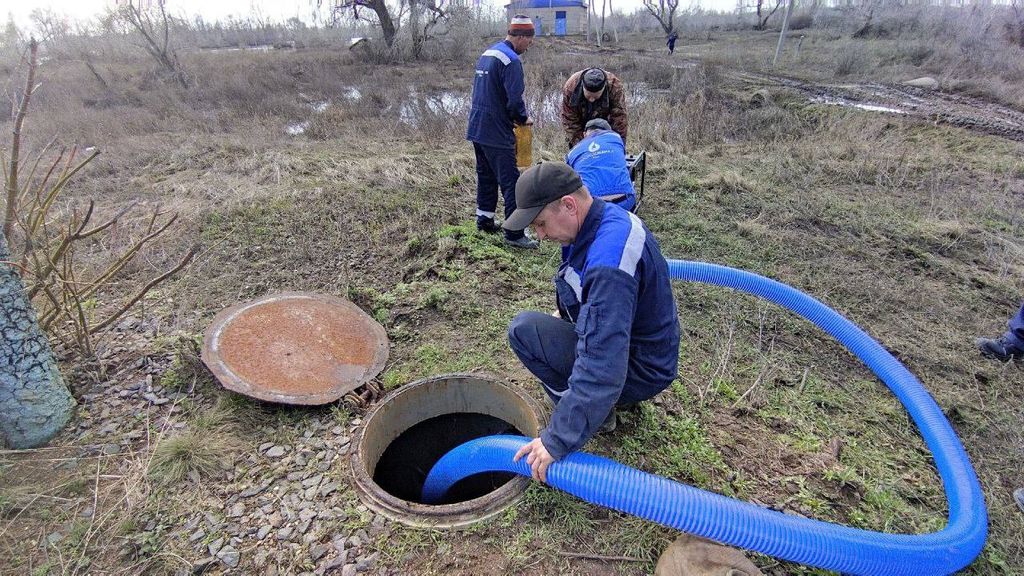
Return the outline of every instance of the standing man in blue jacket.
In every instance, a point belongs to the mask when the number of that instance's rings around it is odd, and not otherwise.
[[[601,427],[614,427],[615,405],[626,405],[649,399],[668,387],[676,377],[680,336],[677,311],[665,260],[655,238],[638,217],[617,206],[592,197],[577,174],[564,162],[545,162],[527,169],[518,181],[516,192],[517,209],[502,226],[514,230],[531,226],[539,239],[557,241],[562,245],[562,262],[555,280],[558,316],[528,310],[517,315],[509,327],[510,346],[524,364],[540,381],[555,406],[549,425],[514,456],[517,461],[525,455],[534,478],[545,482],[548,465],[583,446]]]
[[[592,196],[614,203],[628,211],[632,211],[636,203],[635,192],[627,164],[624,144],[620,135],[614,131],[606,120],[598,118],[587,122],[583,139],[566,155],[566,163],[576,171]]]
[[[515,188],[519,175],[516,160],[514,124],[532,124],[523,99],[524,75],[520,55],[526,52],[533,41],[535,31],[532,19],[517,14],[511,21],[506,39],[488,48],[481,56],[476,65],[471,107],[466,138],[473,143],[476,160],[477,184],[477,229],[494,234],[502,229],[494,221],[497,203],[499,185],[502,192],[506,219],[515,209]],[[522,230],[505,230],[505,242],[511,246],[530,249],[537,248],[537,242],[525,236]]]

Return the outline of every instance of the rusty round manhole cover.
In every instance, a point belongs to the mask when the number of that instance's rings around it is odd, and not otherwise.
[[[262,400],[292,404],[318,405],[332,402],[375,377],[382,369],[388,357],[388,342],[384,328],[351,302],[337,297],[307,293],[290,292],[270,295],[228,308],[217,315],[205,335],[201,359],[226,388]]]

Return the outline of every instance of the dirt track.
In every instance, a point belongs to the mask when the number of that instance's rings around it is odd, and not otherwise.
[[[976,97],[902,85],[890,85],[875,83],[823,84],[763,73],[731,70],[725,74],[731,79],[753,87],[796,91],[806,96],[813,102],[849,107],[922,119],[937,124],[948,124],[1006,138],[1015,141],[1024,142],[1024,111]],[[673,68],[686,68],[696,64],[701,60],[695,56],[672,63]],[[599,51],[575,46],[565,52],[571,54],[592,54]],[[630,53],[630,57],[656,59],[653,55],[641,53]]]
[[[1002,105],[973,97],[930,90],[910,86],[874,84],[816,84],[773,75],[738,72],[733,77],[745,83],[762,87],[790,89],[805,94],[814,102],[857,108],[923,119],[936,124],[950,124],[1018,141],[1024,141],[1024,112]]]

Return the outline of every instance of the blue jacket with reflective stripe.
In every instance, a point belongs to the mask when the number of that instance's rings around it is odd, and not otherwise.
[[[622,194],[627,197],[615,203],[629,211],[635,204],[635,193],[626,161],[625,149],[621,136],[613,131],[602,131],[582,140],[566,155],[566,162],[577,172],[592,195],[599,197]]]
[[[466,139],[482,145],[514,149],[515,145],[513,130],[514,123],[525,123],[528,117],[523,95],[525,86],[523,69],[521,61],[508,41],[501,41],[484,52],[477,62]]]
[[[602,424],[622,393],[628,372],[632,378],[630,385],[652,396],[669,386],[677,374],[679,340],[680,336],[677,313],[666,262],[655,238],[638,217],[617,206],[595,198],[573,244],[563,249],[563,263],[555,280],[560,314],[574,323],[578,339],[576,350],[577,356],[566,393],[560,398],[548,426],[540,433],[544,445],[554,458],[559,459],[583,446]]]

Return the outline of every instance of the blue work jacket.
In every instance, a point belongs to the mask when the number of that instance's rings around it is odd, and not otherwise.
[[[471,107],[466,135],[466,139],[482,145],[511,149],[515,149],[514,124],[525,124],[528,116],[523,96],[525,84],[522,63],[507,39],[492,46],[482,54],[476,65]]]
[[[595,198],[573,244],[563,248],[563,260],[555,280],[558,307],[562,317],[574,323],[577,336],[576,357],[567,391],[558,402],[548,425],[541,433],[542,442],[552,456],[558,460],[581,447],[596,431],[619,399],[629,373],[631,387],[636,387],[650,397],[665,389],[676,378],[680,335],[677,313],[666,262],[654,236],[637,216],[619,207]]]
[[[624,144],[620,135],[612,130],[599,132],[580,141],[566,156],[566,161],[580,176],[584,184],[593,196],[603,198],[610,196],[623,195],[622,199],[613,200],[614,203],[627,210],[631,210],[635,205],[635,192],[626,161]]]

